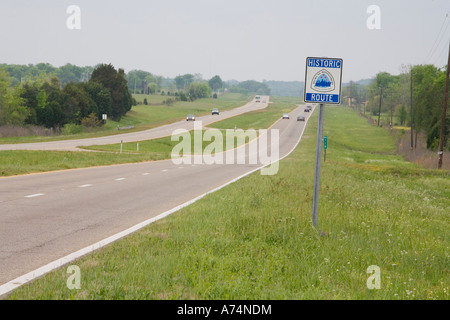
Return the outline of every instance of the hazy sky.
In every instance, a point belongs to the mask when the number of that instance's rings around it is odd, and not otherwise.
[[[23,64],[46,62],[59,66],[69,63],[81,66],[92,66],[98,63],[110,63],[125,70],[142,69],[168,78],[187,73],[200,73],[205,80],[219,74],[223,80],[265,80],[304,81],[306,58],[310,55],[343,58],[343,82],[372,77],[382,70],[399,75],[401,64],[434,64],[440,67],[446,65],[448,44],[450,39],[450,0],[307,0],[129,0],[125,1],[113,0],[0,0],[0,63]],[[72,16],[65,11],[71,4],[80,7],[80,29],[70,30],[66,21]],[[366,11],[371,4],[380,7],[380,29],[369,29],[366,22],[372,14]]]

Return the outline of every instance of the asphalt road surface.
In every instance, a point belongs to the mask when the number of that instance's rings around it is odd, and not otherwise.
[[[253,144],[258,144],[259,151],[270,145],[271,138],[267,144],[261,143],[263,135],[245,146],[221,154],[225,160],[232,152],[236,159],[235,163],[221,164],[176,164],[171,160],[70,170],[11,177],[0,178],[0,286],[24,274],[32,271],[44,265],[95,243],[162,213],[201,195],[261,166],[261,162],[251,163]],[[280,158],[288,154],[296,146],[307,122],[296,121],[297,115],[304,115],[307,120],[311,113],[304,113],[302,106],[292,111],[290,119],[280,119],[271,129],[278,129],[279,137],[278,149]],[[236,164],[240,148],[245,148],[245,164]],[[268,132],[267,137],[275,137]],[[273,151],[268,147],[267,153]]]
[[[124,143],[148,140],[170,136],[175,129],[182,129],[193,130],[194,125],[194,121],[190,121],[182,120],[166,125],[143,131],[128,133],[102,137],[81,139],[56,141],[35,143],[7,144],[0,145],[0,151],[11,150],[43,150],[66,151],[87,151],[77,148],[80,146],[103,145],[114,144],[124,142]],[[265,103],[253,100],[241,107],[225,111],[221,111],[219,115],[209,115],[196,117],[196,121],[202,120],[203,126],[245,113],[266,108],[269,102],[269,97],[265,95],[262,99]]]

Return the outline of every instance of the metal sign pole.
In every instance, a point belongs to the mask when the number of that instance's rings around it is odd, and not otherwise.
[[[321,159],[322,148],[323,132],[323,128],[324,108],[324,104],[319,104],[319,115],[317,135],[316,155],[315,166],[315,176],[314,185],[313,200],[313,204],[312,221],[314,226],[317,226],[318,216],[318,212],[319,190],[320,181]]]

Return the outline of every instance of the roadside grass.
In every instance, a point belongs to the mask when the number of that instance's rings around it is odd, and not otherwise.
[[[235,128],[245,130],[252,129],[256,130],[261,129],[267,129],[281,117],[282,113],[290,111],[295,108],[298,99],[287,97],[283,98],[277,97],[273,97],[274,102],[264,109],[248,113],[213,123],[207,127],[214,129],[219,129],[223,137],[223,147],[226,148],[226,130]],[[147,153],[161,152],[170,154],[173,148],[180,142],[176,138],[173,142],[170,136],[162,138],[142,141],[139,142],[139,151],[138,150],[137,142],[124,143],[122,146],[122,152],[149,152]],[[119,152],[122,144],[118,143],[119,144],[87,146],[81,148],[89,150],[115,152]],[[191,139],[191,150],[194,150],[194,136],[193,131],[190,131]],[[207,141],[202,141],[202,150],[212,142]],[[237,138],[236,147],[242,144]],[[245,144],[249,141],[246,137]]]
[[[209,114],[213,108],[218,108],[221,110],[226,110],[242,106],[251,100],[248,96],[240,94],[230,93],[219,96],[217,100],[210,98],[205,99],[201,99],[191,102],[176,101],[171,105],[146,105],[140,104],[134,107],[119,121],[115,121],[108,119],[104,127],[78,134],[68,135],[46,136],[8,137],[0,137],[0,144],[23,143],[41,142],[63,140],[89,138],[121,134],[125,132],[133,132],[140,131],[171,123],[185,118],[187,114],[193,113],[198,116],[202,115]],[[165,96],[153,95],[146,96],[151,101],[159,101]],[[126,127],[129,126],[134,126],[134,128],[126,130],[118,130],[118,127]]]
[[[171,156],[172,150],[178,145],[183,143],[185,139],[189,139],[190,143],[188,143],[190,149],[183,150],[183,155],[191,154],[195,154],[195,144],[198,143],[201,148],[202,154],[208,145],[211,148],[221,145],[223,149],[218,148],[222,150],[227,150],[227,143],[226,130],[214,129],[207,130],[202,130],[202,136],[194,135],[194,131],[189,131],[189,136],[181,135],[175,135],[172,141],[172,137],[165,137],[157,139],[141,141],[140,143],[132,142],[121,144],[101,145],[81,147],[84,149],[107,152],[120,152],[122,147],[122,152],[133,154],[165,154],[168,160]],[[236,131],[236,133],[233,132],[234,138],[234,144],[232,148],[237,147],[245,143],[248,143],[251,137],[244,132]],[[212,141],[204,141],[203,138],[206,131],[213,136]],[[222,137],[221,141],[216,141],[216,137]],[[257,136],[257,132],[255,132],[255,139]],[[214,154],[216,150],[214,149],[212,153]],[[200,142],[196,142],[197,139]]]
[[[253,111],[237,117],[230,118],[210,124],[208,127],[222,129],[228,129],[239,128],[244,130],[253,129],[257,130],[260,129],[265,129],[271,126],[276,121],[282,117],[283,113],[288,113],[297,107],[294,105],[300,103],[300,99],[295,97],[270,97],[271,102],[267,108],[262,110]],[[291,115],[292,118],[297,115]]]
[[[426,170],[404,161],[393,153],[393,142],[382,129],[370,126],[354,112],[344,107],[327,107],[325,111],[325,130],[329,137],[327,159],[322,166],[318,228],[311,227],[311,219],[317,123],[317,111],[313,114],[300,144],[292,154],[281,162],[278,174],[269,177],[254,173],[139,231],[102,249],[71,263],[79,266],[81,271],[81,290],[69,290],[66,285],[69,275],[64,267],[14,291],[8,299],[290,299],[400,299],[432,299],[445,300],[449,298],[449,231],[450,184],[449,171]],[[367,268],[373,265],[380,267],[380,289],[369,290]],[[342,132],[352,128],[352,135]]]
[[[44,172],[98,166],[140,162],[149,161],[161,160],[169,158],[170,154],[161,153],[143,154],[111,153],[83,152],[55,151],[0,151],[0,177],[12,176],[17,175]]]

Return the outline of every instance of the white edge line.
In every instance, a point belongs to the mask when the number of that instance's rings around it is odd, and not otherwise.
[[[35,194],[24,196],[26,198],[32,198],[41,196],[45,196],[44,195],[43,193],[37,193],[39,194]]]
[[[49,272],[61,267],[85,255],[97,250],[145,227],[150,224],[166,217],[198,201],[207,195],[215,192],[271,164],[267,164],[254,169],[230,181],[195,198],[158,215],[123,231],[98,242],[52,262],[28,273],[6,283],[0,286],[0,297],[27,283],[44,275]],[[300,142],[310,117],[308,117],[299,139],[291,151],[281,158],[276,161],[282,160],[293,152]]]

